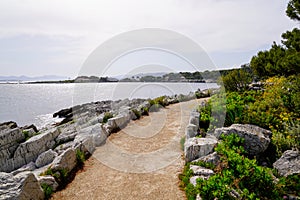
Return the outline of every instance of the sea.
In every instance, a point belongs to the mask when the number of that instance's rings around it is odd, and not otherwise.
[[[195,91],[199,89],[203,90],[211,88],[218,88],[217,83],[143,83],[139,82],[131,83],[121,83],[73,83],[51,84],[44,84],[4,83],[0,84],[0,122],[15,121],[19,126],[23,126],[33,124],[40,128],[52,123],[61,120],[52,117],[54,113],[62,109],[85,103],[107,100],[112,100],[142,98],[153,98],[164,95],[187,94]]]

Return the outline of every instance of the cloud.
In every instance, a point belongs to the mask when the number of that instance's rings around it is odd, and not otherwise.
[[[191,0],[187,1],[175,0],[135,0],[123,1],[119,0],[103,1],[89,0],[85,1],[57,0],[46,0],[42,1],[30,0],[1,0],[0,5],[0,34],[1,42],[22,36],[30,40],[34,43],[39,43],[35,38],[42,37],[45,43],[55,41],[48,51],[53,51],[57,50],[63,54],[53,57],[51,62],[63,60],[66,64],[73,59],[69,64],[82,63],[92,50],[105,41],[115,35],[131,30],[143,28],[159,28],[172,30],[184,34],[200,44],[208,53],[221,52],[249,52],[260,48],[275,41],[279,42],[281,33],[296,25],[285,16],[287,1],[259,0]],[[31,44],[36,52],[47,51],[46,47]],[[22,46],[15,45],[16,56],[21,53]],[[0,51],[5,51],[10,45],[1,44]],[[0,70],[4,67],[1,63]]]

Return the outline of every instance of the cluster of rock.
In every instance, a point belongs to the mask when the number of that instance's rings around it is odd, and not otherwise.
[[[191,162],[190,168],[193,172],[193,175],[190,179],[190,183],[192,183],[195,187],[197,178],[206,179],[215,174],[212,170],[192,164],[201,161],[212,164],[216,167],[220,162],[220,157],[214,150],[214,149],[223,136],[221,135],[236,134],[245,140],[244,147],[248,154],[253,156],[257,156],[263,153],[267,149],[270,142],[271,132],[265,129],[261,128],[257,126],[246,124],[234,124],[229,127],[224,127],[215,129],[215,131],[209,134],[204,137],[199,137],[199,113],[196,111],[192,111],[190,117],[189,123],[186,128],[185,134],[186,140],[184,146],[184,153],[186,162]],[[273,164],[274,167],[278,172],[281,176],[287,176],[293,174],[300,174],[300,152],[295,150],[290,150],[283,153],[282,157]],[[201,199],[198,194],[197,200]],[[233,192],[232,196],[235,196],[234,191]]]
[[[128,124],[130,120],[137,118],[135,113],[141,113],[146,110],[151,110],[149,100],[142,99],[105,101],[89,103],[62,110],[54,114],[53,117],[59,117],[63,119],[59,124],[53,125],[39,130],[33,125],[19,128],[15,122],[9,122],[0,124],[0,199],[44,199],[45,197],[41,186],[45,186],[50,187],[54,191],[60,187],[61,182],[65,175],[73,172],[79,162],[78,158],[78,154],[90,155],[94,152],[96,147],[104,144],[109,135],[119,130]],[[163,98],[166,104],[170,104],[188,100],[195,98],[195,94],[191,93],[188,95],[177,95]],[[208,94],[206,91],[200,94],[204,96]],[[110,113],[111,118],[107,118],[107,113]]]

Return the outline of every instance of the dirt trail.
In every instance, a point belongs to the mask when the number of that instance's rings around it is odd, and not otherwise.
[[[105,145],[98,147],[94,154],[86,161],[83,169],[77,173],[75,179],[63,190],[54,194],[52,198],[54,200],[74,199],[87,200],[97,199],[104,200],[115,199],[120,200],[124,199],[128,200],[135,199],[140,200],[145,199],[167,199],[165,200],[185,199],[184,191],[181,191],[178,186],[179,182],[178,175],[182,170],[184,163],[180,146],[180,140],[184,135],[184,131],[189,119],[190,111],[202,100],[192,100],[192,101],[175,104],[159,111],[136,121],[132,121],[123,129],[117,133],[110,136]]]

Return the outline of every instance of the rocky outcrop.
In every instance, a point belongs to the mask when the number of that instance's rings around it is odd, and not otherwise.
[[[189,162],[196,159],[209,154],[213,152],[215,146],[218,142],[218,141],[211,138],[198,138],[194,137],[187,140],[186,141],[184,146],[185,146],[184,152],[185,154],[185,158],[186,162]]]
[[[280,159],[276,161],[273,165],[274,167],[278,172],[281,176],[286,176],[294,174],[300,174],[300,152],[295,150],[288,150],[284,152]]]
[[[0,161],[0,170],[3,171],[9,172],[29,163],[36,160],[39,155],[44,152],[51,148],[53,148],[55,144],[54,139],[59,135],[59,131],[56,129],[52,129],[45,132],[35,136],[24,142],[20,144],[19,144],[12,157],[13,158],[9,158],[3,159],[1,156]]]
[[[244,124],[234,124],[229,127],[225,127],[216,129],[213,135],[220,140],[222,135],[236,134],[240,137],[245,139],[245,143],[244,146],[246,151],[251,155],[257,155],[265,151],[267,148],[270,142],[271,131],[264,129],[254,125]]]
[[[0,199],[24,200],[32,199],[37,200],[43,200],[44,198],[44,193],[37,179],[34,174],[30,172],[26,172],[20,173],[14,176],[12,174],[8,173],[0,172]]]

